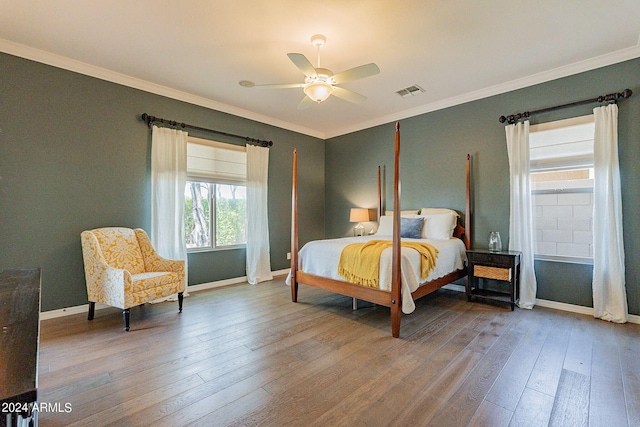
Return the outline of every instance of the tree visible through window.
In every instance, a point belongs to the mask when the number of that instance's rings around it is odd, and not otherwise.
[[[246,243],[246,187],[238,185],[218,184],[203,182],[188,182],[185,191],[185,231],[187,248],[192,249],[212,248],[241,245]]]
[[[187,248],[202,248],[211,247],[211,231],[210,200],[209,196],[210,184],[206,183],[192,182],[188,182],[186,186],[185,195],[185,231]]]
[[[246,244],[246,186],[215,184],[216,200],[216,246],[226,246],[242,244]]]

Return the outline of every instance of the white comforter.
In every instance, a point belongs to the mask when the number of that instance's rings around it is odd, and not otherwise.
[[[438,248],[439,252],[436,265],[426,280],[420,280],[420,254],[415,250],[408,248],[402,248],[401,274],[403,295],[409,295],[423,283],[439,278],[456,270],[464,268],[466,261],[466,249],[461,239],[453,238],[448,240],[414,239],[403,239],[403,241],[416,241],[428,243]],[[303,246],[299,253],[299,269],[306,273],[338,280],[345,281],[338,273],[338,265],[342,250],[347,244],[363,242],[370,240],[392,240],[391,236],[374,236],[352,237],[312,241]],[[383,290],[390,290],[392,271],[391,267],[392,249],[387,247],[382,253],[380,261],[379,288]],[[415,309],[415,304],[412,298],[402,297],[402,311],[406,314],[412,313]],[[285,282],[290,285],[290,273]]]

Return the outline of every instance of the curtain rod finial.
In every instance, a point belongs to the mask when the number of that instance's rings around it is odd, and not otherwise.
[[[147,113],[143,113],[141,116],[141,120],[145,122],[149,129],[150,127],[151,129],[151,124],[155,119],[155,117],[151,116],[150,117]]]

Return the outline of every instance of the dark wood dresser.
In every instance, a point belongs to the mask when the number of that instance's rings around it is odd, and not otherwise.
[[[36,426],[38,411],[33,411],[33,406],[37,404],[37,365],[38,357],[41,272],[40,268],[4,270],[0,275],[0,426]]]

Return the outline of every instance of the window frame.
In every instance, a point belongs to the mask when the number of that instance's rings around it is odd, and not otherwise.
[[[554,166],[533,166],[530,159],[530,192],[533,200],[537,195],[553,194],[557,195],[568,194],[580,194],[588,193],[593,194],[594,189],[593,168],[593,159],[581,161],[575,164],[557,164]],[[590,169],[591,173],[589,178],[577,180],[573,183],[580,184],[579,180],[584,184],[590,184],[553,188],[545,188],[542,184],[538,189],[531,177],[534,173],[541,172],[563,172],[583,170],[584,169]],[[535,260],[593,265],[593,256],[586,257],[582,256],[543,254],[537,252],[538,245],[537,232],[539,230],[537,226],[537,215],[534,215],[533,221],[535,250],[534,255]],[[546,130],[559,129],[577,125],[585,124],[594,122],[594,115],[591,114],[583,116],[544,123],[530,126],[529,134]],[[539,205],[533,203],[534,211]],[[591,223],[590,231],[593,232],[593,224]],[[590,247],[593,248],[593,236]],[[591,206],[593,206],[593,198],[591,198]],[[562,182],[560,181],[547,181],[550,182]]]
[[[245,188],[245,195],[247,186],[246,179],[246,174],[243,181],[235,179],[205,177],[188,173],[189,169],[187,166],[187,172],[185,190],[186,194],[188,186],[192,183],[199,183],[208,185],[209,218],[208,219],[210,245],[208,246],[186,248],[188,253],[192,253],[239,249],[246,248],[246,205],[245,208],[245,221],[244,225],[245,233],[245,242],[236,244],[226,245],[219,245],[217,241],[216,234],[218,224],[217,209],[218,200],[216,185],[232,185]],[[227,150],[240,151],[246,153],[246,147],[188,136],[188,144],[194,144],[210,146]],[[187,213],[185,209],[185,217]]]

